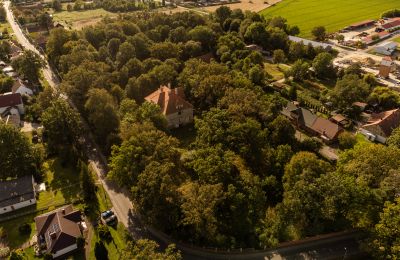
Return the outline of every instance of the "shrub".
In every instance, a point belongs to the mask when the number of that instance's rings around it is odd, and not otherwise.
[[[349,149],[353,148],[356,143],[357,142],[355,137],[351,133],[347,132],[344,132],[340,134],[338,138],[339,142],[339,148],[343,150],[345,149]]]
[[[104,240],[108,241],[111,240],[111,234],[107,226],[105,225],[99,225],[97,229],[99,234],[99,237]]]
[[[27,223],[23,223],[25,224],[20,225],[18,228],[20,234],[23,235],[29,235],[31,231],[31,226]]]
[[[5,248],[0,248],[0,259],[5,259],[8,255],[9,257],[10,251],[9,247],[3,247]]]

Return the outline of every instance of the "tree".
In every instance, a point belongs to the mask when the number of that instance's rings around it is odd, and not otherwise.
[[[283,116],[278,116],[269,124],[270,134],[270,140],[272,144],[276,146],[284,144],[291,144],[295,143],[295,130],[288,119]]]
[[[37,150],[32,146],[30,142],[23,133],[22,133],[16,128],[10,125],[6,125],[0,121],[0,179],[4,179],[10,177],[16,177],[29,175],[36,174],[40,168],[41,164],[41,159]]]
[[[378,104],[382,109],[387,110],[393,109],[398,107],[400,103],[400,94],[396,91],[390,89],[386,87],[375,87],[371,93],[368,98],[368,102],[371,104]]]
[[[215,16],[216,20],[221,24],[219,25],[223,25],[226,20],[231,16],[232,12],[230,8],[226,6],[221,6],[215,10]]]
[[[97,241],[95,244],[95,249],[94,247],[95,255],[96,259],[99,260],[108,260],[108,251],[103,242],[101,241]]]
[[[328,78],[333,76],[334,75],[333,62],[333,57],[329,53],[323,52],[319,54],[318,54],[313,61],[312,64],[315,74],[318,78]]]
[[[55,12],[59,12],[62,11],[62,5],[60,1],[58,0],[53,0],[52,3],[52,8],[53,8]]]
[[[126,247],[122,253],[122,259],[154,259],[177,260],[181,260],[182,258],[179,250],[177,250],[174,244],[170,244],[165,250],[160,252],[159,246],[155,241],[144,239],[140,239],[135,242],[128,242]]]
[[[400,257],[400,232],[398,228],[400,225],[400,198],[398,198],[393,202],[388,202],[386,203],[382,213],[380,213],[380,219],[379,221],[372,230],[373,234],[373,238],[371,239],[369,251],[378,259],[396,259]]]
[[[396,147],[400,149],[400,129],[399,127],[393,130],[393,131],[387,140],[386,143],[390,146]]]
[[[80,179],[81,189],[83,193],[84,200],[88,203],[96,199],[96,187],[92,174],[89,170],[87,166],[83,161],[79,161],[78,165],[80,169]]]
[[[275,51],[274,49],[273,56],[273,60],[275,64],[284,63],[286,59],[286,57],[284,51],[280,49],[276,49]]]
[[[297,60],[287,72],[286,71],[286,76],[293,77],[294,82],[295,81],[299,81],[300,82],[308,78],[308,75],[310,66],[308,63],[301,60]]]
[[[85,109],[88,114],[88,119],[91,125],[94,129],[95,134],[97,139],[103,146],[107,144],[107,140],[110,135],[118,129],[119,123],[119,119],[117,113],[117,107],[115,103],[114,98],[104,89],[90,89],[88,93],[88,98],[85,104]]]
[[[73,11],[73,6],[72,5],[68,3],[67,6],[67,11],[69,12]]]
[[[190,30],[188,34],[191,40],[195,41],[200,42],[203,48],[203,49],[208,51],[212,49],[215,45],[216,41],[216,36],[214,32],[209,27],[205,26],[196,26],[196,27],[191,30]]]
[[[29,82],[36,84],[39,83],[40,73],[41,68],[44,66],[44,62],[42,60],[39,55],[30,50],[25,50],[27,51],[24,51],[23,55],[19,56],[17,59],[13,60],[12,65],[16,70],[21,75],[29,80]]]
[[[52,102],[50,107],[46,109],[42,115],[42,121],[44,128],[44,132],[47,137],[48,149],[52,152],[56,153],[69,148],[70,150],[71,146],[77,145],[79,137],[81,136],[82,130],[81,123],[79,115],[76,111],[71,108],[67,102],[61,99],[57,99]]]
[[[5,9],[4,6],[1,6],[0,9],[0,22],[5,22],[7,17],[7,14]]]
[[[268,44],[268,40],[269,36],[268,32],[267,32],[264,24],[260,22],[255,22],[250,25],[247,29],[245,33],[244,37],[247,42],[258,44],[264,47]]]
[[[314,37],[315,40],[320,41],[324,41],[326,37],[326,28],[322,26],[316,26],[318,27],[314,27],[311,32]]]
[[[345,75],[342,79],[338,80],[335,87],[331,93],[331,99],[333,103],[337,108],[341,109],[345,109],[350,107],[353,103],[357,101],[364,100],[369,94],[370,90],[370,86],[364,82],[356,75],[348,74],[350,75]]]
[[[353,148],[357,141],[353,134],[349,132],[343,132],[338,136],[339,144],[340,149],[346,150],[344,149],[349,149]]]

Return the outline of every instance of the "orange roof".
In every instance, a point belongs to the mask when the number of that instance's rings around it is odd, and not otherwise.
[[[334,140],[342,130],[342,128],[336,124],[324,118],[318,117],[317,118],[312,126],[312,129],[317,132],[323,136],[324,136],[331,140]]]
[[[392,132],[392,131],[400,125],[400,111],[399,109],[395,109],[393,110],[385,111],[381,113],[373,114],[372,114],[367,123],[368,124],[363,125],[363,128],[375,132],[379,135],[389,137]]]
[[[171,89],[166,86],[160,86],[160,88],[146,97],[145,98],[146,101],[154,103],[160,106],[161,110],[164,115],[167,115],[175,113],[181,110],[194,108],[191,104],[185,100],[185,96],[182,88],[178,87],[178,88]]]

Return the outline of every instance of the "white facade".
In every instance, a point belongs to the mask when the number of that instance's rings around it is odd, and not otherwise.
[[[0,214],[8,213],[9,212],[25,207],[32,205],[36,203],[36,199],[34,198],[26,201],[23,201],[13,205],[1,208],[0,210]]]
[[[21,105],[17,105],[16,107],[20,115],[23,115],[25,111],[24,108],[23,104],[19,104]],[[0,107],[0,114],[1,114],[6,111],[9,107]]]
[[[74,250],[78,249],[77,244],[73,244],[73,245],[67,247],[56,252],[52,254],[53,258],[56,258],[63,255],[73,251]]]

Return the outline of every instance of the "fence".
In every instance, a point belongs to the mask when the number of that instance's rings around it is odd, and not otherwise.
[[[66,205],[71,204],[67,202],[63,202],[65,203],[61,203],[53,205],[52,205],[45,207],[39,208],[23,210],[23,209],[16,211],[15,213],[11,212],[5,216],[0,216],[0,223],[24,216],[34,214],[39,214],[44,213],[49,210],[48,209],[52,207],[57,208]]]

